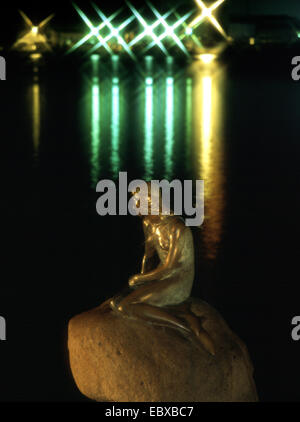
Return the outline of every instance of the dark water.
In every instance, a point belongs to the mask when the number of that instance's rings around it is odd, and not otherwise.
[[[143,239],[140,220],[133,217],[99,217],[96,213],[96,182],[103,178],[116,179],[119,171],[128,171],[128,179],[205,179],[205,221],[201,229],[194,229],[197,259],[197,274],[193,294],[202,297],[218,309],[232,328],[247,344],[253,361],[260,400],[279,401],[299,400],[299,344],[291,340],[291,318],[299,314],[299,192],[299,135],[300,125],[298,103],[300,88],[290,77],[290,56],[281,56],[281,68],[274,62],[255,57],[253,61],[242,59],[204,66],[198,62],[185,66],[176,62],[159,62],[149,59],[134,67],[121,61],[103,62],[94,60],[61,64],[34,72],[15,69],[6,82],[1,84],[1,241],[2,245],[0,303],[0,313],[7,319],[8,341],[0,344],[1,400],[84,400],[74,385],[68,366],[66,344],[67,324],[70,316],[95,306],[124,286],[129,276],[138,271],[143,251]]]

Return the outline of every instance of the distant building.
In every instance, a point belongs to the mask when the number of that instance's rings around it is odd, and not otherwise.
[[[266,45],[279,45],[277,44],[286,45],[294,43],[300,38],[300,23],[297,19],[283,15],[248,15],[244,16],[231,16],[229,20],[227,31],[229,36],[237,43],[242,43]]]

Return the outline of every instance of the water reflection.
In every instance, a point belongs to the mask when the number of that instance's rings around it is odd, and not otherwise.
[[[173,158],[174,136],[174,77],[168,76],[166,80],[166,100],[165,123],[165,178],[168,180],[172,178],[173,170]]]
[[[112,109],[111,110],[111,167],[112,173],[114,178],[117,178],[120,170],[120,90],[119,67],[119,56],[115,55],[112,58],[112,89],[111,96],[112,100],[111,105]]]
[[[111,62],[111,69],[109,73],[102,63],[98,55],[91,55],[91,84],[89,84],[90,111],[89,124],[91,136],[90,151],[90,176],[93,189],[105,172],[109,169],[110,177],[117,178],[120,170],[120,124],[121,114],[119,66],[119,56],[113,56]]]
[[[185,153],[186,163],[186,168],[188,171],[191,165],[192,151],[192,138],[193,108],[193,81],[191,77],[186,77],[186,98],[185,121],[185,147],[186,155]]]
[[[92,90],[91,95],[91,179],[94,187],[97,184],[100,172],[100,154],[101,134],[101,130],[100,126],[101,122],[100,117],[100,92],[99,69],[99,56],[92,56],[93,72],[93,80],[91,90]]]
[[[216,255],[222,237],[223,215],[225,197],[224,190],[223,170],[222,166],[223,162],[222,123],[222,94],[224,87],[224,71],[218,67],[217,63],[209,66],[194,66],[193,73],[194,79],[193,105],[194,114],[193,112],[195,144],[195,150],[197,158],[197,162],[196,177],[205,181],[205,220],[203,228],[203,240],[205,249],[208,257],[213,259]]]
[[[41,121],[41,109],[40,88],[39,81],[35,81],[30,87],[30,93],[32,109],[32,134],[33,148],[33,152],[34,160],[37,161],[39,156],[40,139]]]
[[[111,164],[113,176],[115,178],[117,178],[120,167],[120,157],[119,153],[120,141],[120,95],[119,78],[115,76],[112,81],[112,108],[111,131]]]
[[[112,56],[112,71],[100,77],[99,68],[101,62],[97,59],[93,59],[93,75],[91,91],[91,174],[94,185],[103,175],[107,176],[108,164],[111,177],[117,178],[124,159],[124,170],[130,170],[130,165],[136,166],[135,170],[140,168],[138,163],[142,163],[142,173],[139,177],[148,180],[156,178],[172,180],[176,178],[187,179],[200,179],[205,181],[205,221],[201,231],[204,248],[208,258],[215,258],[222,238],[224,203],[225,199],[224,190],[222,125],[222,115],[223,107],[222,103],[225,75],[217,62],[205,63],[198,61],[180,75],[174,69],[174,62],[168,58],[164,70],[160,70],[160,74],[155,73],[154,59],[148,56],[145,60],[146,70],[142,79],[136,79],[131,86],[139,95],[138,101],[131,103],[130,96],[124,97],[126,108],[122,108],[123,93],[121,87],[124,82],[119,70],[120,64],[117,56]],[[129,138],[136,143],[128,146],[121,163],[121,153],[122,117],[128,120]],[[35,99],[35,122],[39,121],[38,101]],[[137,116],[140,116],[137,130],[133,129]],[[39,126],[36,122],[35,138],[38,139]],[[134,152],[134,156],[139,162],[132,160],[132,148]],[[33,92],[39,93],[36,86]]]
[[[145,167],[145,180],[151,180],[153,176],[153,159],[153,143],[154,139],[153,126],[154,121],[153,110],[153,79],[152,75],[153,67],[153,57],[149,56],[145,57],[146,63],[146,68],[145,91],[145,111],[144,115],[145,120],[144,129],[144,145]]]

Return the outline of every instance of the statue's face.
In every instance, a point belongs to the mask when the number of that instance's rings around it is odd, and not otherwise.
[[[136,192],[132,194],[134,195],[133,196],[135,203],[136,208],[139,209],[139,214],[137,214],[141,216],[146,215],[150,215],[151,213],[151,194],[149,195],[148,193],[147,197],[142,198],[140,192]]]

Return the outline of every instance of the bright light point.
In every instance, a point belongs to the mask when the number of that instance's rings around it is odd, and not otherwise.
[[[225,0],[218,0],[214,3],[208,7],[204,4],[202,0],[195,0],[198,6],[201,10],[201,14],[198,15],[189,25],[189,27],[196,27],[200,25],[204,20],[208,20],[219,32],[224,38],[228,40],[228,38],[224,30],[217,20],[214,16],[212,12],[216,10]]]
[[[99,33],[99,29],[95,27],[94,26],[91,30],[91,32],[92,34],[97,36]]]
[[[37,26],[33,26],[31,30],[31,31],[35,36],[38,32],[38,27]]]
[[[146,85],[150,86],[153,85],[153,78],[151,77],[147,77],[146,80]]]
[[[194,30],[190,27],[187,27],[185,32],[186,32],[187,35],[192,35],[193,31]]]
[[[250,37],[249,40],[249,44],[251,45],[255,45],[255,38],[254,37]]]
[[[118,62],[119,60],[119,56],[117,55],[113,55],[112,58],[113,63],[114,62]]]
[[[171,36],[174,32],[172,28],[170,27],[166,28],[166,31],[165,31],[168,36]]]
[[[298,34],[297,32],[297,37],[300,38],[300,31]]]
[[[37,53],[33,54],[31,54],[30,57],[33,61],[39,60],[42,56],[41,54]]]
[[[111,31],[113,36],[118,36],[119,34],[119,33],[118,29],[114,28],[113,27]]]
[[[113,86],[114,85],[115,85],[119,83],[119,78],[115,77],[112,79]]]
[[[166,81],[168,86],[172,86],[174,81],[174,78],[172,77],[168,77]]]
[[[215,54],[202,54],[200,55],[199,56],[200,60],[205,64],[209,64],[213,62],[215,60],[216,56]]]
[[[100,58],[98,54],[94,54],[92,55],[91,56],[91,60],[94,62],[99,61]]]

